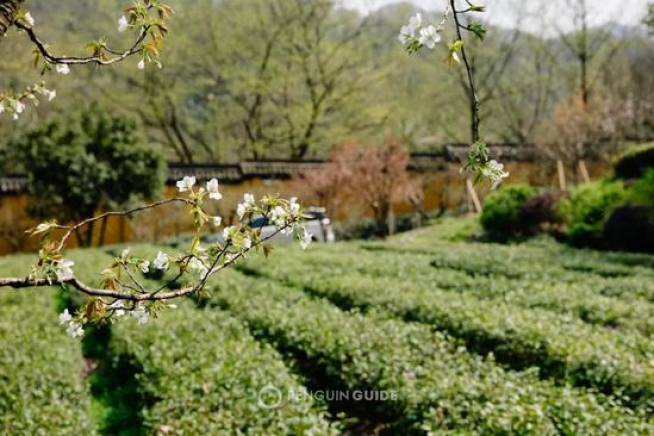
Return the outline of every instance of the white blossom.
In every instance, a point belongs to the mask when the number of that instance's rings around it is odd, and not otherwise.
[[[64,281],[72,279],[74,275],[72,268],[71,268],[76,262],[69,260],[62,259],[64,260],[59,261],[55,267],[57,279],[60,281]]]
[[[280,229],[286,225],[287,216],[288,216],[287,212],[282,206],[277,206],[271,210],[269,216],[269,220],[274,224],[277,229]]]
[[[196,182],[196,178],[193,176],[184,176],[182,180],[181,180],[175,183],[180,193],[188,191],[192,189]]]
[[[402,26],[398,38],[401,43],[405,45],[409,43],[415,38],[415,34],[409,26]]]
[[[213,178],[208,182],[206,184],[207,191],[209,192],[209,197],[212,199],[219,200],[223,198],[223,196],[219,191],[219,185],[217,179]]]
[[[33,26],[35,25],[35,21],[33,17],[30,12],[26,12],[24,16],[25,21],[31,26]]]
[[[59,316],[59,324],[61,325],[70,322],[72,319],[72,317],[67,308]]]
[[[406,45],[410,43],[414,40],[416,35],[416,31],[421,27],[422,23],[422,18],[420,13],[417,13],[416,15],[410,18],[408,25],[402,26],[398,38],[401,43]]]
[[[70,69],[68,65],[66,64],[57,64],[55,68],[56,72],[63,75],[66,75],[70,73]]]
[[[159,251],[156,257],[153,262],[154,269],[165,270],[169,267],[169,259],[167,254],[160,251]]]
[[[5,107],[4,102],[0,102],[0,114],[4,112],[5,112]]]
[[[250,238],[246,236],[246,237],[243,238],[241,245],[243,250],[247,250],[251,248],[252,244],[252,242]]]
[[[416,30],[420,28],[422,24],[422,18],[420,13],[416,13],[416,15],[410,18],[408,26],[415,31]]]
[[[43,92],[43,94],[47,97],[48,101],[52,101],[55,97],[56,98],[57,93],[56,90],[52,90],[44,89]]]
[[[19,100],[14,100],[13,104],[14,108],[14,112],[17,114],[21,114],[24,110],[26,105]]]
[[[84,331],[81,324],[74,320],[67,308],[59,316],[59,324],[61,325],[68,324],[66,331],[71,337],[75,338],[79,337],[83,335]]]
[[[244,200],[243,202],[238,204],[237,209],[237,215],[241,221],[243,217],[251,208],[255,206],[255,200],[253,195],[248,193],[247,193],[245,194],[244,195]]]
[[[144,306],[142,305],[138,305],[135,309],[130,312],[131,316],[132,316],[136,319],[139,324],[147,324],[149,320],[149,315]]]
[[[125,315],[124,305],[122,301],[116,301],[107,307],[114,310],[114,315],[117,317],[121,317]]]
[[[427,46],[431,50],[435,49],[436,44],[441,41],[441,37],[434,26],[432,25],[427,27],[420,30],[419,44]]]
[[[127,259],[131,251],[131,247],[126,247],[121,253],[120,258],[123,259]]]
[[[83,327],[78,323],[74,321],[71,321],[68,326],[67,329],[67,333],[73,338],[75,338],[83,336],[84,332]]]
[[[123,32],[127,30],[128,26],[128,21],[126,17],[124,16],[123,16],[119,19],[118,24],[118,30],[119,32]]]
[[[139,70],[143,70],[145,67],[145,63],[144,59],[142,59],[138,62],[137,67]]]
[[[481,171],[483,176],[489,179],[492,183],[492,190],[496,189],[502,182],[504,179],[509,177],[509,173],[504,170],[504,165],[494,160],[490,160],[486,165]]]
[[[146,274],[149,272],[150,262],[147,260],[145,260],[139,263],[139,267],[144,274]]]
[[[214,216],[216,217],[212,217],[212,222],[215,227],[219,227],[222,223],[222,217],[220,216]]]

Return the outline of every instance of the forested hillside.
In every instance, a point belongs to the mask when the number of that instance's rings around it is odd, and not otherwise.
[[[331,1],[261,0],[169,0],[176,12],[163,58],[163,68],[138,71],[136,61],[98,72],[92,67],[77,67],[66,80],[49,74],[46,81],[59,91],[57,99],[13,123],[0,123],[2,147],[35,125],[55,118],[65,107],[84,111],[93,102],[113,113],[130,116],[143,124],[152,145],[170,160],[186,162],[229,161],[254,158],[309,158],[326,156],[332,147],[351,137],[374,144],[391,131],[412,151],[429,151],[446,142],[470,142],[466,80],[444,67],[441,55],[408,56],[396,39],[399,28],[416,9],[408,4],[393,4],[366,17],[334,7]],[[648,139],[654,131],[650,97],[654,88],[654,45],[644,29],[611,25],[552,36],[551,29],[535,28],[528,33],[490,26],[487,41],[470,45],[482,106],[482,128],[486,141],[540,144],[554,155],[577,159],[604,152],[604,147],[584,147],[571,153],[568,146],[583,129],[583,143],[615,146],[616,141]],[[29,6],[46,41],[56,41],[54,52],[70,54],[81,52],[86,41],[104,36],[120,44],[116,12],[124,3],[120,0],[102,0],[90,2],[58,2],[31,0]],[[0,45],[0,70],[0,87],[20,87],[38,81],[39,71],[32,68],[27,38],[12,38],[12,43]],[[578,103],[582,98],[590,108],[580,121]],[[586,78],[581,78],[582,62],[586,62]]]

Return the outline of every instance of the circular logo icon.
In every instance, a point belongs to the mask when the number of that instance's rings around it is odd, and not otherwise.
[[[263,409],[269,410],[278,408],[281,404],[283,400],[283,396],[281,391],[275,385],[269,384],[263,388],[259,391],[257,400],[258,406]]]

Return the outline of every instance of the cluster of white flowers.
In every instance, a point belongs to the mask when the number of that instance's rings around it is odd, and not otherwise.
[[[209,198],[216,200],[221,200],[223,197],[219,190],[219,184],[217,179],[213,178],[207,182],[205,186],[200,188],[199,191],[201,193],[207,192],[209,194]],[[193,176],[184,176],[183,179],[176,182],[176,185],[180,193],[188,192],[192,191],[197,182],[196,178]]]
[[[156,269],[164,271],[168,269],[169,265],[169,258],[167,254],[163,252],[159,251],[156,257],[152,263],[152,266]]]
[[[503,180],[509,177],[509,172],[504,171],[504,165],[500,163],[495,160],[491,160],[482,168],[481,173],[482,175],[491,181],[493,190],[497,188],[501,184]]]
[[[12,116],[16,121],[20,115],[24,113],[26,106],[25,101],[30,101],[35,106],[39,106],[39,101],[37,95],[41,95],[47,99],[47,101],[52,101],[57,95],[56,91],[48,89],[42,84],[40,85],[35,85],[28,88],[21,96],[13,98],[6,96],[0,96],[0,114],[6,113]]]
[[[121,16],[118,22],[118,31],[122,33],[123,32],[124,32],[128,29],[129,25],[128,20],[125,16]]]
[[[147,274],[149,271],[150,266],[150,262],[147,260],[143,260],[139,264],[138,263],[139,267],[144,274]]]
[[[83,327],[80,323],[73,319],[67,308],[59,316],[59,324],[62,325],[67,324],[66,330],[69,335],[74,338],[81,337],[84,333]]]
[[[425,46],[432,50],[435,48],[436,44],[442,40],[438,29],[433,25],[429,25],[423,28],[423,21],[420,13],[417,13],[415,16],[411,17],[407,25],[402,26],[398,39],[405,47],[410,52],[414,52]]]
[[[64,75],[68,75],[70,72],[70,68],[67,64],[59,63],[61,64],[56,64],[55,69],[57,73]]]
[[[191,191],[193,187],[196,183],[196,178],[192,176],[184,176],[182,180],[176,182],[176,185],[180,193]]]
[[[135,318],[139,324],[146,324],[149,322],[149,318],[150,316],[145,305],[141,304],[138,304],[134,309],[129,312],[131,316]]]

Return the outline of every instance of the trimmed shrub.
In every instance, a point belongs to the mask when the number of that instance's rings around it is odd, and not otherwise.
[[[575,189],[569,198],[561,202],[559,210],[567,226],[567,240],[570,245],[577,247],[583,247],[602,248],[604,245],[602,240],[604,225],[613,211],[627,200],[628,195],[621,181],[613,182],[604,180],[583,185]]]
[[[486,199],[481,217],[481,223],[484,229],[487,233],[490,239],[500,241],[507,240],[517,236],[522,236],[526,233],[523,222],[522,206],[528,201],[535,197],[537,193],[536,189],[532,187],[524,185],[513,185],[505,188],[492,194]]]
[[[640,178],[648,169],[654,168],[654,143],[647,143],[630,148],[626,151],[616,160],[615,167],[615,172],[617,176],[626,179]]]

